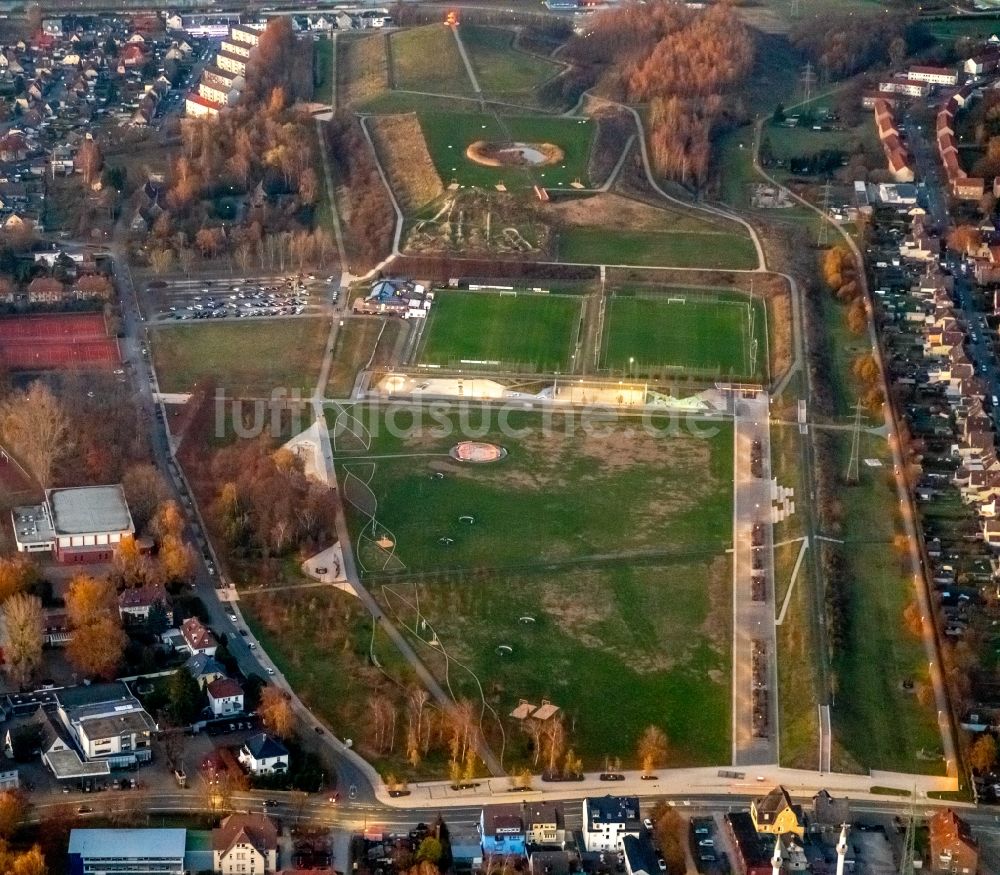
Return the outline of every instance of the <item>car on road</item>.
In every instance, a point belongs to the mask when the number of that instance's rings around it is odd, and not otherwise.
[[[266,667],[265,671],[266,670],[267,674],[273,676],[275,673],[274,669],[270,667]]]
[[[660,872],[667,872],[667,867],[665,861],[661,857],[657,861],[657,865]]]
[[[651,832],[653,828],[653,824],[650,818],[645,818],[643,821],[643,825],[646,830]]]
[[[256,645],[254,642],[250,642],[249,644],[249,648],[250,650],[254,650],[256,649]]]
[[[278,801],[275,799],[265,799],[263,803],[264,807],[274,807],[278,805]]]
[[[80,805],[77,809],[77,814],[84,814],[93,813],[94,809],[88,805]]]
[[[319,726],[315,726],[314,728],[314,732],[319,735],[323,735],[324,734],[324,730],[323,728]]]

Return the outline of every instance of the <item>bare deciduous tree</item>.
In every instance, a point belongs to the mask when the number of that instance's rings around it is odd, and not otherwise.
[[[44,383],[35,380],[26,390],[15,392],[0,404],[0,434],[7,443],[9,448],[24,464],[43,487],[51,487],[55,465],[72,447],[70,424],[61,403]]]

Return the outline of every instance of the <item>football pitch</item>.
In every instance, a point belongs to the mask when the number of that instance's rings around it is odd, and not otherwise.
[[[612,372],[642,376],[659,375],[667,371],[711,373],[728,377],[762,377],[766,368],[767,352],[763,302],[755,301],[752,306],[748,297],[721,293],[705,294],[705,290],[677,289],[658,293],[654,297],[625,292],[616,293],[608,301],[603,343],[602,366]]]
[[[543,372],[566,369],[571,361],[581,307],[579,299],[573,297],[522,293],[465,292],[438,292],[426,327],[422,348],[418,357],[419,363],[455,367],[476,365],[530,372]]]

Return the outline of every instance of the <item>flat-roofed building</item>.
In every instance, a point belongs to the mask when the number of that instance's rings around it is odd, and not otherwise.
[[[125,767],[152,760],[151,737],[157,727],[154,721],[123,682],[66,688],[55,693],[58,704],[57,715],[72,737],[86,760],[104,760],[114,767]]]
[[[134,527],[122,486],[113,485],[46,490],[45,504],[18,507],[11,511],[17,549],[21,552],[52,552],[59,562],[73,563],[106,562],[112,559],[116,547],[124,537],[134,534]]]
[[[155,829],[72,829],[69,843],[69,875],[104,875],[109,872],[118,875],[180,875],[185,872],[184,861],[188,832],[183,828]]]

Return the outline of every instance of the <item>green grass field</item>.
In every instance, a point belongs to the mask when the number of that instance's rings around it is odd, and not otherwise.
[[[404,328],[404,323],[398,319],[382,319],[363,317],[344,321],[344,327],[340,330],[335,344],[326,393],[330,398],[345,398],[352,390],[359,372],[371,359],[373,368],[385,365],[391,355],[397,340]]]
[[[710,303],[699,299],[699,291],[704,297],[704,290],[669,289],[660,298],[634,297],[618,292],[608,303],[603,347],[602,366],[613,372],[642,376],[668,369],[700,371],[718,371],[721,375],[752,376],[759,373],[766,360],[763,304],[756,302],[754,316],[759,342],[755,369],[750,362],[748,299],[730,295]],[[668,297],[685,298],[684,302],[669,303]]]
[[[558,253],[560,261],[595,264],[684,267],[696,267],[708,269],[749,269],[757,266],[757,255],[751,239],[745,234],[722,232],[699,233],[695,232],[621,231],[612,228],[566,227],[559,232]]]
[[[995,34],[1000,33],[1000,16],[976,16],[923,22],[923,26],[937,39],[944,43],[951,43],[961,38],[984,40]]]
[[[498,28],[463,25],[460,29],[460,35],[468,53],[479,84],[484,93],[509,99],[513,96],[528,94],[561,70],[560,65],[541,57],[516,50],[512,47],[513,31]]]
[[[579,298],[523,294],[517,296],[478,292],[439,292],[432,309],[419,358],[421,363],[461,367],[463,361],[498,361],[525,371],[543,372],[566,369],[570,361],[580,310]]]
[[[590,120],[535,116],[503,117],[503,128],[492,114],[426,111],[419,114],[422,129],[439,174],[446,183],[454,179],[460,184],[491,188],[501,182],[509,189],[528,187],[536,183],[548,187],[568,186],[576,179],[587,182],[587,167],[595,126]],[[476,164],[466,157],[466,148],[476,140],[505,141],[509,139],[520,142],[553,143],[565,152],[563,162],[531,170],[514,167],[489,167]]]
[[[390,38],[392,62],[391,66],[393,86],[399,89],[436,93],[472,95],[473,88],[453,35],[450,29],[440,25],[428,25],[423,27],[393,33]]]
[[[371,512],[371,497],[359,482],[346,482],[347,473],[367,483],[378,503],[374,511],[376,541],[387,529],[396,552],[392,561],[360,536],[369,519],[352,505],[347,512],[366,571],[535,567],[599,555],[654,550],[673,555],[716,555],[731,541],[731,507],[732,435],[730,425],[713,424],[712,433],[703,438],[683,433],[657,433],[623,423],[585,429],[580,421],[556,416],[549,422],[536,414],[475,408],[435,417],[394,408],[368,426],[379,434],[366,451],[336,426],[334,412],[329,412],[345,498]],[[471,433],[506,447],[509,456],[500,463],[464,466],[449,459],[449,448]],[[412,417],[422,415],[421,428],[414,433]],[[474,516],[474,525],[460,519],[464,515]],[[379,413],[362,407],[363,415]]]
[[[321,318],[297,318],[255,322],[176,326],[152,329],[150,333],[152,350],[161,392],[187,392],[210,379],[219,387],[240,395],[266,395],[276,388],[300,389],[308,396],[312,391],[319,373],[323,349],[329,329],[329,321]]]
[[[725,555],[703,562],[686,561],[644,566],[619,564],[614,567],[525,576],[512,575],[476,583],[432,583],[419,585],[419,607],[451,656],[470,668],[490,693],[490,705],[505,718],[522,698],[537,704],[546,698],[563,709],[567,726],[574,727],[568,742],[591,769],[603,768],[605,757],[621,757],[626,766],[636,768],[635,743],[647,725],[661,726],[669,739],[670,766],[726,763],[730,755],[730,601],[731,567]],[[527,736],[507,719],[507,764],[532,765]],[[413,601],[413,586],[390,586],[380,591],[388,611],[406,615],[404,599]],[[478,689],[471,674],[452,665],[449,673],[455,692],[478,702]],[[433,671],[443,673],[443,659],[428,647],[420,651]],[[497,655],[500,644],[511,648],[509,655]],[[614,707],[608,707],[609,695],[614,695]]]
[[[330,38],[319,39],[315,44],[314,64],[315,68],[315,86],[313,100],[319,103],[330,104],[332,99],[334,75],[333,62],[333,44]]]
[[[834,737],[852,758],[865,768],[943,773],[945,763],[918,758],[919,750],[940,754],[941,742],[933,706],[922,706],[913,690],[903,689],[904,680],[916,685],[929,683],[924,643],[905,628],[902,612],[915,597],[913,582],[891,541],[900,527],[894,489],[886,483],[886,472],[891,470],[891,456],[884,440],[863,434],[860,447],[861,459],[881,459],[881,470],[862,465],[860,486],[839,489],[838,500],[843,503],[844,530],[838,535],[847,542],[849,607],[846,639],[834,664],[840,691],[832,715]],[[850,454],[851,436],[845,433],[835,437],[839,471],[845,469]]]
[[[725,551],[731,542],[732,429],[725,423],[703,438],[684,431],[646,431],[627,421],[586,427],[579,420],[517,411],[487,420],[466,410],[423,412],[419,430],[413,430],[415,411],[358,409],[375,435],[367,452],[351,457],[351,440],[336,439],[340,480],[348,506],[348,521],[370,584],[390,616],[411,629],[411,638],[432,671],[445,676],[444,650],[452,660],[447,676],[457,695],[479,701],[479,688],[466,665],[482,683],[492,709],[505,716],[520,699],[547,698],[564,709],[571,742],[590,768],[598,768],[606,754],[633,763],[636,739],[651,723],[666,729],[674,766],[725,761],[729,752],[731,601],[731,567]],[[379,553],[358,538],[368,520],[350,501],[363,500],[348,475],[371,480],[378,537],[394,541],[397,575],[372,574]],[[461,465],[445,455],[454,442],[468,435],[504,445],[509,455],[490,465]],[[525,737],[507,720],[507,763],[530,764]],[[418,636],[413,606],[418,595],[421,613],[432,626]],[[613,710],[605,707],[611,690],[620,690]],[[425,645],[432,632],[438,635],[441,649]],[[497,654],[501,643],[513,649],[507,656]]]

